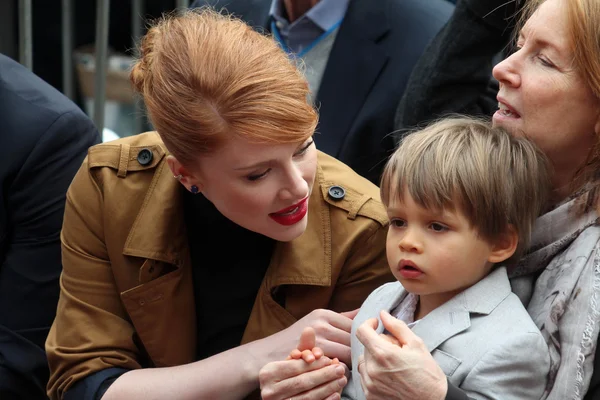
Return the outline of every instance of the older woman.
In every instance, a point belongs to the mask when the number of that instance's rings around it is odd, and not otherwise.
[[[551,368],[544,398],[556,400],[595,398],[598,383],[593,371],[600,369],[600,356],[595,358],[600,320],[600,229],[598,225],[600,153],[600,3],[596,0],[531,0],[524,11],[514,53],[494,68],[493,73],[500,85],[497,96],[498,108],[493,117],[494,125],[503,127],[518,135],[527,135],[545,152],[553,166],[553,198],[547,212],[538,219],[529,253],[511,271],[513,289],[527,306],[529,313],[546,339],[551,355]],[[368,399],[389,399],[450,400],[467,399],[467,395],[449,384],[444,374],[421,341],[399,320],[385,320],[384,325],[396,340],[378,336],[374,329],[380,321],[371,320],[359,327],[355,333],[366,349],[364,358],[359,361],[359,370]],[[311,383],[303,373],[293,384],[308,391],[304,398],[324,398],[311,391]],[[483,381],[503,379],[502,371],[477,370]],[[272,394],[273,383],[264,381],[265,390]],[[437,70],[437,77],[447,77],[446,71]],[[529,385],[525,375],[520,384]],[[438,89],[445,86],[438,78]],[[424,81],[425,91],[432,88]],[[444,47],[444,52],[456,51]],[[480,398],[471,392],[471,398]],[[463,9],[460,1],[457,10]]]
[[[258,370],[268,362],[284,358],[306,326],[314,328],[326,356],[320,362],[338,388],[345,384],[344,369],[329,358],[349,359],[349,332],[353,313],[337,314],[357,308],[372,289],[390,279],[384,252],[387,220],[376,187],[340,162],[317,151],[312,139],[318,115],[308,100],[308,83],[275,41],[256,32],[238,20],[203,10],[165,18],[156,23],[142,40],[140,58],[131,71],[131,81],[143,97],[156,131],[93,147],[69,189],[62,233],[63,267],[58,313],[46,344],[51,374],[48,391],[52,399],[239,399],[258,389]]]

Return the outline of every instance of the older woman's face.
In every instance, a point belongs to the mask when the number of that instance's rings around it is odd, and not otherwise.
[[[567,13],[565,2],[571,0],[546,0],[525,25],[519,37],[517,51],[494,68],[493,75],[501,83],[498,95],[499,109],[493,116],[493,125],[505,127],[515,134],[524,134],[531,138],[549,157],[558,173],[577,169],[584,162],[596,140],[595,132],[598,128],[600,103],[573,64],[573,50],[568,39]]]
[[[289,241],[299,236],[305,231],[307,224],[308,201],[315,179],[317,164],[317,153],[312,137],[301,143],[277,145],[269,144],[255,144],[238,137],[232,137],[224,147],[210,156],[203,156],[199,164],[198,182],[202,192],[225,217],[245,228],[280,241]]]

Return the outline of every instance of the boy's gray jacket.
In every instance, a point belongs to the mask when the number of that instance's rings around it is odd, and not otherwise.
[[[518,298],[512,292],[505,267],[498,267],[478,283],[459,294],[421,319],[412,329],[423,341],[452,384],[461,388],[471,399],[539,400],[543,394],[550,363],[548,349],[544,339]],[[398,281],[381,286],[367,298],[353,322],[352,331],[352,374],[342,397],[348,399],[365,399],[357,366],[359,356],[364,353],[364,347],[356,337],[356,329],[369,318],[378,318],[377,334],[384,331],[379,315],[380,310],[392,311],[408,293]]]

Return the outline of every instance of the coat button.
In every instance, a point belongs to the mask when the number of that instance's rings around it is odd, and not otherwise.
[[[137,159],[140,165],[144,166],[148,165],[152,162],[153,156],[153,155],[152,151],[146,148],[140,150],[137,156]]]
[[[328,193],[330,197],[334,200],[340,200],[344,198],[345,196],[345,189],[340,186],[332,186],[328,189]]]

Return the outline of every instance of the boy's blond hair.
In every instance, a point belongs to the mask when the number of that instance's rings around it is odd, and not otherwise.
[[[385,205],[389,206],[391,201],[400,201],[409,193],[416,203],[427,209],[461,211],[482,238],[493,241],[513,227],[519,236],[519,242],[515,253],[507,262],[517,261],[529,244],[533,223],[545,206],[550,186],[548,161],[542,152],[526,138],[512,136],[503,129],[492,127],[488,122],[466,117],[457,117],[441,120],[406,137],[387,163],[381,180],[381,196]]]

